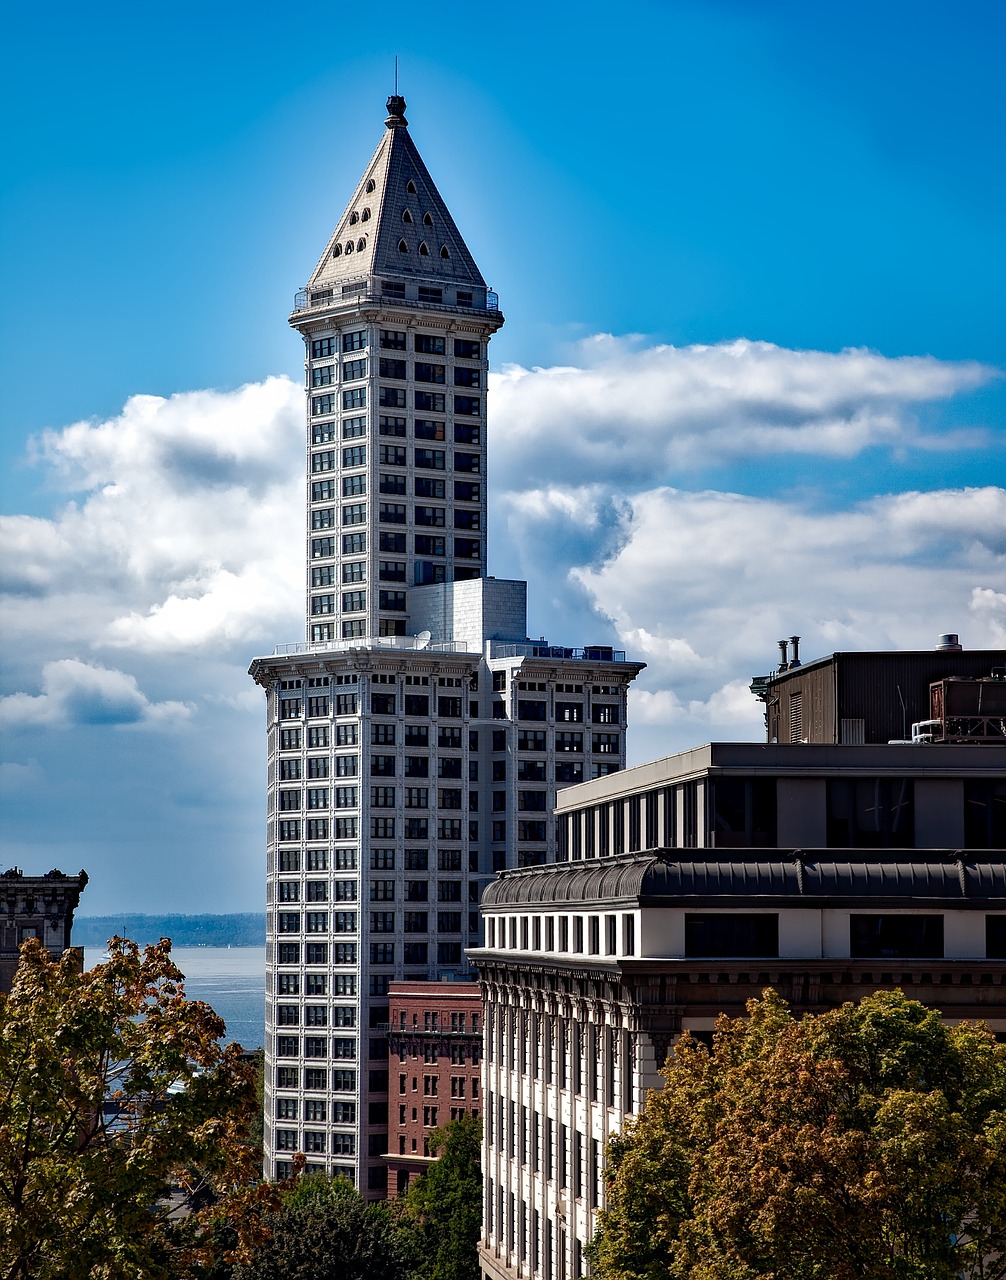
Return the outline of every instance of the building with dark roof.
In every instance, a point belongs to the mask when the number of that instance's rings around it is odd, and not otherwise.
[[[503,873],[483,894],[484,945],[468,954],[479,970],[484,1000],[484,1219],[480,1258],[484,1277],[580,1277],[603,1197],[603,1157],[607,1140],[639,1109],[674,1041],[684,1031],[708,1039],[719,1014],[741,1015],[747,1001],[771,985],[800,1012],[816,1013],[882,988],[900,987],[953,1020],[979,1017],[1006,1036],[1006,745],[723,744],[718,742],[563,790],[556,804],[558,864]]]

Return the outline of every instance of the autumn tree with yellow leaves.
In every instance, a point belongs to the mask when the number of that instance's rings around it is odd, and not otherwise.
[[[1006,1048],[981,1024],[944,1025],[939,1014],[897,992],[881,993],[817,1016],[796,1019],[779,996],[770,990],[748,1005],[747,1017],[719,1020],[711,1051],[685,1036],[664,1069],[665,1086],[650,1094],[642,1114],[608,1146],[606,1205],[592,1249],[594,1280],[1001,1280],[1006,1274]]]
[[[224,1024],[208,1005],[185,998],[183,976],[171,960],[168,940],[142,950],[122,938],[111,940],[108,961],[82,974],[73,953],[53,959],[36,940],[25,943],[11,993],[0,999],[0,1276],[8,1280],[55,1280],[73,1275],[96,1280],[170,1280],[206,1274],[205,1267],[241,1259],[262,1236],[262,1213],[273,1205],[275,1191],[259,1183],[255,1147],[246,1137],[255,1102],[254,1074],[236,1045],[221,1045]]]

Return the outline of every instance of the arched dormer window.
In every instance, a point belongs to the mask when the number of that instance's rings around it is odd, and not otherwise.
[[[341,245],[337,244],[333,247],[331,256],[334,258],[338,258],[342,254],[342,249]]]
[[[423,222],[424,226],[431,227],[433,226],[433,220],[429,212],[426,212],[423,217]]]
[[[370,193],[374,191],[376,185],[374,179],[368,179],[365,189],[366,193]]]
[[[359,220],[359,216],[357,212],[353,211],[350,216],[349,221],[350,225],[355,225]]]
[[[369,220],[371,215],[370,209],[366,206],[361,213],[361,221],[365,222]]]
[[[402,219],[403,223],[412,225],[413,219],[410,210],[407,208],[403,210]]]
[[[408,247],[407,243],[404,238],[399,241],[398,247],[399,253],[408,253]]]
[[[407,184],[407,192],[411,194],[416,194],[417,190],[414,182],[411,178]]]
[[[357,250],[362,251],[366,248],[366,239],[362,237],[357,241]]]
[[[450,253],[448,248],[445,244],[441,247],[440,254],[441,258],[446,260],[450,258]]]
[[[345,247],[345,253],[348,254],[352,253],[354,248],[353,242],[351,240],[346,242]]]
[[[425,241],[419,244],[419,249],[418,251],[421,256],[429,256],[429,250],[428,246]]]

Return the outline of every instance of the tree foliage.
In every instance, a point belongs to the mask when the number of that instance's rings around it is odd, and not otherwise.
[[[945,1026],[937,1013],[895,991],[797,1021],[777,994],[768,989],[742,1019],[720,1018],[711,1051],[685,1037],[664,1069],[665,1086],[651,1094],[642,1113],[608,1148],[607,1202],[592,1249],[598,1280],[989,1280],[1006,1277],[1006,1049],[980,1024]]]
[[[36,940],[25,943],[10,995],[0,998],[0,1274],[10,1280],[54,1280],[71,1275],[106,1280],[140,1277],[151,1280],[195,1274],[221,1252],[217,1242],[224,1238],[237,1258],[260,1236],[260,1212],[272,1193],[258,1185],[254,1149],[245,1138],[254,1103],[254,1072],[240,1060],[240,1047],[218,1043],[225,1025],[205,1003],[185,999],[182,973],[171,962],[169,940],[144,949],[115,937],[106,963],[80,974],[73,953],[54,960]]]
[[[470,1116],[465,1116],[436,1131],[429,1143],[437,1159],[409,1188],[406,1211],[415,1224],[416,1237],[413,1267],[417,1280],[479,1280],[477,1248],[481,1226],[482,1180],[481,1171],[481,1122]]]
[[[267,1220],[270,1236],[247,1261],[236,1268],[232,1280],[405,1280],[404,1247],[393,1216],[386,1203],[368,1204],[345,1177],[330,1179],[321,1174],[302,1177],[284,1192],[282,1205]]]

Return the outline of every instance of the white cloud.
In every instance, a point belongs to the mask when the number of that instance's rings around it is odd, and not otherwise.
[[[755,720],[753,699],[746,711],[738,679],[772,667],[777,637],[801,634],[805,659],[842,648],[928,648],[943,631],[958,631],[969,648],[1001,645],[1006,617],[1006,598],[990,586],[1006,579],[1006,491],[992,489],[905,494],[873,499],[844,511],[825,513],[802,510],[796,503],[719,493],[689,493],[663,488],[640,493],[629,501],[618,551],[591,567],[573,568],[572,577],[587,593],[595,609],[610,618],[625,649],[651,664],[636,702],[641,719],[696,720],[747,725]]]
[[[14,515],[0,521],[0,545],[6,572],[11,639],[54,646],[53,657],[71,645],[170,653],[267,644],[289,636],[302,607],[303,392],[286,379],[274,378],[230,392],[199,391],[169,397],[131,397],[120,415],[103,422],[82,422],[42,435],[32,452],[51,486],[79,495],[50,519]]]
[[[793,455],[848,459],[873,446],[939,449],[979,447],[987,436],[978,429],[926,433],[915,419],[915,407],[982,386],[997,376],[996,371],[974,362],[944,362],[928,356],[890,359],[862,348],[836,353],[788,350],[769,343],[738,340],[707,346],[645,346],[637,339],[598,335],[579,346],[577,366],[526,369],[510,365],[490,378],[493,419],[493,459],[497,482],[519,491],[530,474],[538,480],[554,477],[570,487],[603,476],[613,483],[652,483],[679,471],[741,459]]]
[[[140,689],[135,678],[123,672],[70,659],[45,663],[42,672],[42,692],[36,696],[18,692],[0,699],[0,721],[14,727],[66,727],[88,725],[160,725],[189,718],[191,711],[185,703],[178,701],[151,702]]]

